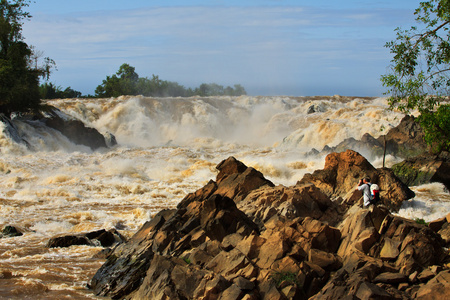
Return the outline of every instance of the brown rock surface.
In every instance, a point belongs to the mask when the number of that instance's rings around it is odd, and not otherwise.
[[[390,209],[397,211],[400,207],[402,202],[415,196],[413,191],[412,191],[396,177],[392,171],[388,169],[375,169],[365,158],[355,151],[349,150],[339,153],[332,153],[326,156],[324,169],[315,171],[311,174],[306,174],[296,185],[312,183],[324,192],[328,196],[334,199],[342,197],[346,203],[353,204],[356,199],[361,199],[362,193],[355,190],[360,179],[367,176],[371,179],[371,183],[375,183],[379,185],[381,190],[380,194],[382,203]]]
[[[356,205],[347,210],[337,202],[333,202],[325,194],[312,184],[306,184],[290,187],[274,186],[255,170],[247,167],[232,157],[220,163],[217,182],[211,181],[203,188],[185,197],[174,210],[163,210],[146,223],[128,242],[117,246],[108,254],[106,262],[92,279],[90,285],[97,295],[113,298],[140,299],[372,299],[407,299],[426,294],[427,288],[436,283],[437,291],[445,291],[448,255],[443,248],[444,243],[438,234],[426,226],[393,215],[383,206],[362,209]]]

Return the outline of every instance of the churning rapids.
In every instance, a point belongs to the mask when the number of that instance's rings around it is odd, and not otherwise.
[[[403,114],[387,110],[386,99],[333,97],[240,97],[147,98],[139,97],[123,97],[108,99],[68,99],[47,102],[102,132],[111,132],[119,144],[112,148],[93,151],[86,147],[73,144],[58,132],[38,124],[34,126],[15,120],[15,125],[32,146],[32,151],[6,137],[0,121],[0,226],[13,225],[25,230],[24,236],[0,239],[0,297],[8,299],[97,299],[85,286],[104,260],[91,258],[101,247],[73,246],[69,248],[45,248],[48,239],[58,234],[116,228],[124,235],[129,237],[150,217],[163,208],[173,208],[188,193],[197,190],[216,176],[215,166],[230,155],[262,172],[264,176],[276,184],[293,185],[306,173],[323,168],[325,155],[305,156],[313,148],[320,150],[326,145],[334,146],[350,136],[359,139],[366,131],[376,138],[399,123]],[[417,197],[406,204],[399,214],[411,218],[424,218],[427,222],[441,217],[450,210],[450,196],[440,183],[414,187]],[[381,167],[382,158],[365,156],[376,167]],[[394,157],[387,157],[388,166],[400,160]]]

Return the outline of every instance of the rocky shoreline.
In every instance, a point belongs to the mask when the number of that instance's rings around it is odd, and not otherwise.
[[[106,261],[89,283],[89,287],[98,295],[118,299],[345,299],[442,299],[450,294],[449,245],[448,233],[450,216],[426,226],[394,215],[389,211],[414,195],[393,173],[385,169],[376,169],[356,151],[328,154],[324,169],[307,175],[293,187],[275,186],[256,170],[231,157],[219,164],[217,178],[199,190],[186,196],[175,209],[161,211],[145,224],[128,242],[119,244],[107,255]],[[361,209],[361,193],[354,190],[355,181],[363,174],[370,174],[382,189],[383,205]]]

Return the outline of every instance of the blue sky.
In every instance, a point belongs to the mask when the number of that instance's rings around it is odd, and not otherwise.
[[[175,81],[187,87],[196,87],[203,83],[216,83],[226,85],[242,84],[250,95],[291,95],[295,96],[318,95],[381,96],[384,90],[379,81],[380,75],[387,73],[391,55],[383,44],[395,38],[395,27],[407,28],[414,24],[414,11],[421,0],[340,1],[330,0],[297,1],[289,0],[253,0],[227,1],[183,0],[166,1],[132,0],[128,1],[110,0],[37,0],[27,8],[33,17],[25,23],[23,33],[28,43],[34,46],[56,62],[58,70],[51,75],[50,81],[64,88],[68,86],[85,94],[93,94],[95,89],[107,75],[113,75],[122,63],[127,63],[135,67],[139,76],[151,78],[153,73],[164,80]]]

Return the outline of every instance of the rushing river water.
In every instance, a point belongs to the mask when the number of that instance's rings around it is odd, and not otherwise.
[[[97,299],[85,285],[104,261],[93,257],[101,247],[73,246],[69,248],[47,248],[46,243],[53,235],[115,228],[128,238],[147,220],[162,208],[173,208],[188,193],[197,190],[216,176],[215,166],[230,155],[257,169],[275,184],[293,185],[306,173],[323,168],[324,156],[305,156],[313,148],[320,150],[326,145],[334,146],[346,138],[353,137],[358,139],[367,132],[376,137],[399,124],[402,114],[386,110],[386,99],[331,97],[241,97],[144,98],[140,97],[124,97],[108,99],[67,99],[47,102],[103,133],[110,132],[116,137],[118,145],[112,148],[93,151],[86,147],[73,144],[58,132],[35,122],[13,121],[21,134],[30,144],[28,148],[13,141],[4,134],[0,124],[0,228],[9,225],[16,226],[24,232],[23,236],[0,239],[0,299]],[[450,196],[441,184],[436,183],[413,188],[417,194],[416,198],[406,203],[399,213],[410,218],[422,218],[429,221],[445,215],[450,209]],[[366,156],[375,167],[381,167],[382,158]],[[392,165],[400,159],[388,156],[387,162]]]

